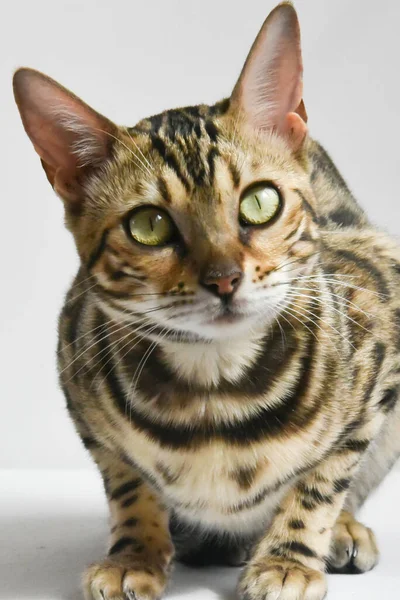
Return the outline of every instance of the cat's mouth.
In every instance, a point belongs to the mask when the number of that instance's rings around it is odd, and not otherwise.
[[[212,320],[211,322],[215,324],[216,323],[227,324],[231,323],[235,323],[243,319],[245,317],[244,316],[240,314],[228,313],[223,313]]]
[[[218,315],[211,319],[211,323],[234,323],[242,319],[243,319],[243,314],[228,308],[223,309]]]
[[[212,317],[209,321],[210,324],[220,324],[222,325],[236,323],[242,320],[244,316],[242,312],[238,311],[238,309],[229,302],[222,302],[218,313]]]

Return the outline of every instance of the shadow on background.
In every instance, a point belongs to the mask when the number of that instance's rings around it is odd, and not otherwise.
[[[23,477],[19,472],[17,476],[3,477],[1,481],[5,499],[0,506],[0,600],[81,600],[80,579],[84,566],[104,557],[108,533],[107,512],[100,485],[97,479],[85,473],[73,477],[61,472],[59,476],[34,473],[26,484],[27,473]],[[380,564],[370,573],[360,576],[329,576],[329,599],[342,600],[359,597],[364,600],[391,599],[398,598],[399,581],[398,552],[400,541],[400,522],[398,504],[400,485],[399,473],[395,471],[385,482],[377,494],[372,497],[363,511],[361,520],[375,529],[382,554]],[[232,568],[204,568],[194,569],[177,565],[166,599],[174,600],[236,600],[235,591],[239,570]],[[45,480],[52,485],[51,489],[42,485]]]
[[[107,537],[107,526],[106,519],[100,515],[93,517],[81,514],[76,516],[64,515],[35,516],[33,515],[10,517],[6,520],[0,515],[0,539],[2,540],[0,554],[0,598],[6,600],[23,600],[27,598],[46,600],[82,600],[80,589],[80,577],[84,566],[101,556],[105,547]]]
[[[80,588],[80,577],[85,566],[101,558],[104,554],[108,533],[106,516],[81,514],[75,516],[67,515],[32,515],[5,517],[0,515],[0,600],[83,600]],[[225,600],[235,600],[235,588],[239,570],[231,568],[204,569],[194,569],[178,565],[175,570],[166,598],[178,598],[186,595],[195,600],[202,600],[207,597]]]

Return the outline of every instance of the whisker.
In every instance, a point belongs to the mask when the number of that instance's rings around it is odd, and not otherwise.
[[[73,360],[60,371],[60,375],[68,369],[81,357],[92,348],[96,346],[100,342],[109,337],[110,333],[109,329],[106,334],[101,337],[102,338],[97,339],[82,351],[76,356],[75,356]],[[131,326],[131,323],[126,323],[111,332],[114,334]],[[74,373],[68,381],[77,375],[86,365],[85,363],[78,371]],[[99,353],[98,353],[91,358],[92,361]],[[102,352],[106,349],[103,349],[99,352]]]
[[[293,318],[301,324],[301,326],[306,328],[312,334],[314,338],[318,341],[318,337],[316,336],[315,332],[313,332],[309,326],[297,317],[296,316],[296,315],[292,313],[292,309],[287,308],[289,307],[284,307],[281,316],[283,316],[283,312],[284,312]],[[315,322],[311,320],[311,321],[314,325],[318,325]],[[292,323],[286,319],[286,321],[290,324]],[[292,326],[295,332],[296,331],[294,327]],[[307,316],[303,315],[301,316],[305,317]]]
[[[361,328],[367,332],[371,334],[373,333],[344,312],[335,307],[328,296],[323,299],[319,297],[311,297],[311,303],[318,303],[323,306],[324,302],[328,302],[331,310],[332,310]],[[293,293],[288,292],[287,296],[293,299],[300,298],[310,298],[310,297],[305,294],[297,294],[297,290],[293,290]]]
[[[137,334],[137,332],[142,330],[152,325],[150,319],[149,322],[142,323],[141,325],[132,331],[120,338],[111,343],[107,344],[106,348],[102,349],[98,352],[90,359],[90,364],[98,356],[105,352],[110,352],[112,347],[116,347],[121,342],[128,338],[131,335]],[[76,371],[71,377],[68,381],[69,381],[79,373],[86,365],[86,363]],[[123,329],[127,327],[126,326],[119,329],[107,332],[110,335],[112,335]],[[90,366],[96,366],[101,359],[99,359],[95,364]],[[111,357],[106,364],[113,358]],[[141,336],[142,340],[145,336]],[[153,328],[157,327],[157,324]]]
[[[106,334],[100,338],[93,341],[76,356],[75,356],[73,360],[60,371],[60,375],[82,356],[98,343],[104,340],[111,332],[108,330]],[[129,322],[122,325],[118,323],[115,324],[119,327],[117,329],[113,329],[112,333],[114,334],[121,330],[128,327],[132,325],[132,321],[127,321]],[[148,310],[140,315],[142,318],[149,313],[155,312],[155,311],[164,309],[166,307],[157,307]]]
[[[95,283],[87,288],[84,289],[84,290],[73,297],[68,299],[64,304],[64,307],[69,305],[70,304],[75,301],[83,295],[98,285],[96,281]]]
[[[102,384],[106,379],[113,369],[121,363],[125,357],[130,352],[148,335],[156,328],[158,324],[154,325],[147,331],[142,335],[137,333],[138,330],[131,332],[126,336],[121,339],[114,342],[114,347],[116,346],[119,359],[116,364],[112,366],[110,370],[103,376],[99,383]],[[129,339],[121,348],[118,348],[118,344],[125,339],[133,334],[135,338],[137,337],[140,339],[132,346],[130,345],[133,339]],[[103,369],[115,356],[111,356],[102,366]],[[120,357],[120,353],[125,347],[129,346],[128,350]],[[100,373],[101,368],[94,377],[91,386],[93,383],[97,378]],[[151,325],[147,323],[145,326],[149,327]]]
[[[291,261],[282,264],[282,263],[275,268],[271,270],[268,274],[270,274],[280,270],[285,267],[295,263],[297,263],[304,260],[303,256],[299,258],[290,260]]]
[[[301,290],[313,292],[321,291],[320,283],[321,284],[331,283],[331,281],[323,278],[319,280],[313,279],[309,281],[305,281],[303,288],[298,285],[303,283],[303,277],[297,277],[289,280],[276,283],[270,285],[262,286],[263,289],[271,287],[278,287],[285,286],[289,287],[289,290]],[[329,293],[331,296],[339,298],[344,300],[350,302],[346,297],[331,291],[329,288]]]
[[[122,324],[119,322],[114,322],[116,317],[113,317],[108,320],[103,322],[90,330],[77,337],[71,342],[62,346],[57,352],[57,354],[62,354],[66,350],[73,345],[78,341],[92,334],[96,331],[107,326],[112,330],[115,328],[120,326]],[[154,312],[154,309],[150,309],[147,311],[140,313],[134,313],[128,309],[124,309],[119,307],[118,309],[123,316],[131,316],[140,317],[145,315],[149,312]],[[130,319],[129,321],[127,324],[134,324]],[[159,307],[155,309],[157,310],[161,309],[165,307]],[[191,311],[187,311],[185,314],[190,314]],[[115,331],[109,331],[112,333]],[[183,313],[182,316],[185,316]]]
[[[283,346],[287,345],[286,344],[286,336],[277,316],[275,316],[274,319],[276,322],[280,330],[282,341]]]
[[[93,273],[89,274],[82,280],[78,280],[73,282],[71,289],[68,291],[72,291],[73,288],[78,286],[83,285],[92,279],[96,277],[95,274],[91,274]]]
[[[337,285],[341,287],[346,287],[350,289],[367,292],[372,294],[383,299],[387,299],[389,297],[387,294],[383,294],[379,292],[376,292],[367,288],[361,287],[354,284],[343,281],[339,281],[335,279],[323,278],[318,278],[316,277],[307,281],[312,282],[321,283],[332,283]]]
[[[353,275],[338,273],[332,273],[322,272],[322,273],[315,275],[302,275],[299,277],[306,279],[317,277],[330,278],[342,277],[343,278],[357,279],[361,277],[362,276],[357,275]]]
[[[157,346],[159,342],[158,340],[154,340],[144,354],[136,369],[128,389],[127,398],[127,402],[130,402],[130,398],[134,396],[136,389],[137,384],[146,363],[150,357],[152,353]],[[169,328],[165,327],[161,332],[167,331],[163,337],[169,332]],[[131,409],[130,411],[130,420],[131,418]]]
[[[126,132],[128,135],[131,141],[135,146],[141,155],[143,159],[149,168],[149,169],[154,171],[154,167],[149,161],[144,154],[138,145],[133,138],[128,130],[126,130]]]
[[[299,307],[296,305],[298,310],[300,308],[308,314],[309,314],[320,322],[323,323],[329,327],[336,333],[345,341],[351,345],[354,350],[357,350],[354,346],[346,336],[327,321],[304,307]],[[312,321],[317,326],[322,330],[320,331],[324,331],[316,322]],[[291,304],[290,309],[298,312]],[[307,316],[303,314],[302,316]]]
[[[286,307],[284,310],[291,316],[300,322],[302,326],[307,328],[317,341],[319,341],[318,338],[315,334],[311,329],[311,328],[307,326],[305,322],[295,316],[297,314],[308,320],[322,332],[326,337],[328,341],[332,346],[336,353],[340,356],[340,353],[330,336],[327,333],[315,320],[306,315],[300,311],[292,307],[290,308]],[[318,317],[315,315],[316,319]]]
[[[279,316],[281,316],[286,322],[287,323],[291,326],[294,331],[296,332],[296,330],[293,324],[284,316],[283,312],[282,311]],[[285,309],[282,310],[285,311]]]
[[[379,316],[365,311],[360,307],[356,304],[344,296],[335,293],[329,290],[329,294],[331,298],[342,301],[347,305],[345,306],[351,307],[360,312],[369,318],[375,318]],[[315,288],[292,286],[291,290],[304,291],[316,291]]]
[[[107,131],[99,129],[95,129],[98,131],[107,135],[112,138],[116,141],[118,142],[130,152],[137,162],[132,161],[145,175],[150,175],[150,177],[153,177],[153,175],[146,165],[142,162],[138,156],[134,153],[132,149],[119,138]]]
[[[102,358],[101,356],[103,353],[111,355],[108,359],[97,372],[93,377],[90,389],[96,380],[104,366],[106,366],[113,359],[115,351],[119,344],[128,338],[128,340],[123,346],[123,348],[131,343],[131,336],[136,336],[138,331],[145,328],[149,324],[142,324],[142,326],[133,331],[129,331],[129,332],[118,339],[110,342],[106,347],[101,350],[93,356],[90,362],[90,367],[94,368],[101,362]],[[101,380],[100,383],[104,381],[113,368],[113,366]],[[74,373],[73,377],[74,377],[87,365],[83,365],[79,370]],[[94,359],[100,355],[100,357],[97,361],[92,364]]]
[[[344,296],[335,293],[330,290],[329,292],[330,296],[338,301],[343,301],[346,305],[347,308],[351,307],[352,308],[363,314],[369,318],[374,318],[378,316],[371,313],[367,312],[364,310],[359,306]]]
[[[330,279],[316,276],[311,279],[307,280],[306,283],[312,283],[321,284],[332,283],[340,287],[345,287],[356,290],[368,292],[376,296],[381,298],[383,300],[388,298],[389,296],[369,289],[354,285],[354,284],[343,281],[339,281],[335,279]],[[271,284],[270,286],[262,286],[263,288],[272,287],[278,287],[284,285],[288,285],[293,282],[297,282],[301,281],[302,277],[296,277],[298,278],[293,278],[286,281]]]
[[[57,352],[57,354],[61,354],[61,353],[81,339],[88,336],[88,335],[92,334],[97,330],[112,323],[114,320],[114,318],[112,318],[107,321],[103,322],[85,333],[77,337],[71,342],[62,346]],[[114,323],[114,326],[118,325],[120,323]]]

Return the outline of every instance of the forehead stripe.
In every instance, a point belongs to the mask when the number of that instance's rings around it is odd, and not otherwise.
[[[237,188],[239,187],[241,178],[240,177],[240,172],[235,164],[229,160],[230,161],[227,161],[228,168],[231,175],[234,187]]]
[[[190,192],[191,187],[189,182],[183,173],[179,165],[175,156],[170,149],[167,148],[163,140],[160,137],[156,136],[152,138],[152,143],[155,150],[159,153],[161,157],[165,162],[174,172],[185,188],[187,192]]]
[[[171,204],[172,200],[167,184],[165,180],[162,176],[159,176],[157,181],[159,190],[161,195],[165,201],[169,204]]]
[[[212,146],[208,153],[207,158],[208,165],[209,169],[209,179],[211,186],[213,183],[215,171],[215,160],[220,154],[217,148]]]

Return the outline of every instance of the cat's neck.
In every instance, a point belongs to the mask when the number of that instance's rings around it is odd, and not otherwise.
[[[206,387],[217,386],[222,379],[233,383],[239,380],[256,361],[265,337],[265,331],[254,331],[238,337],[205,342],[187,343],[183,344],[176,341],[166,340],[160,342],[164,360],[168,367],[181,379],[189,383],[194,383]]]

